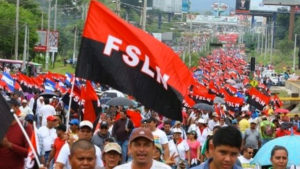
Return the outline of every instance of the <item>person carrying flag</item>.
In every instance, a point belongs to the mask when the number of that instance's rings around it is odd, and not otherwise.
[[[24,158],[26,158],[28,153],[28,148],[29,146],[21,129],[16,120],[13,120],[6,133],[5,137],[1,140],[0,145],[0,168],[3,169],[24,169]],[[11,106],[11,110],[15,113],[19,112],[19,104],[16,100],[12,99],[10,102]],[[24,123],[24,127],[29,137],[31,136],[33,129],[30,123]]]

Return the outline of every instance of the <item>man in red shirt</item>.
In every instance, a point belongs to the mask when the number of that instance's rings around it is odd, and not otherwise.
[[[289,130],[289,129],[288,125],[283,123],[283,125],[282,123],[279,129],[277,129],[276,134],[276,138],[288,135],[292,134],[291,133]]]
[[[27,156],[29,146],[21,129],[16,120],[13,120],[9,128],[6,133],[5,137],[1,140],[0,141],[0,168],[3,169],[24,169],[24,160]],[[33,130],[31,124],[28,123],[24,123],[24,127],[30,139]],[[11,107],[16,114],[19,110],[19,104],[17,101],[13,100],[11,103]]]
[[[56,128],[57,137],[54,141],[54,143],[52,149],[50,153],[49,159],[46,163],[46,166],[49,168],[50,165],[53,158],[54,158],[54,161],[52,162],[55,162],[60,151],[62,147],[65,143],[66,135],[65,135],[66,130],[66,126],[62,124],[60,125]]]

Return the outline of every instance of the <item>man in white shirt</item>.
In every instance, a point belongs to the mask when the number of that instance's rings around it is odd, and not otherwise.
[[[197,136],[197,140],[202,144],[200,145],[204,145],[204,144],[206,140],[208,135],[209,135],[210,131],[206,125],[206,120],[203,119],[199,119],[197,122],[198,126],[195,129],[196,132],[198,137]],[[191,131],[190,128],[189,131]]]
[[[19,110],[20,110],[22,119],[23,119],[29,114],[33,114],[32,109],[28,106],[27,101],[26,99],[23,99],[21,103],[21,107],[20,105]]]
[[[217,125],[219,124],[218,119],[218,114],[215,112],[213,112],[212,117],[213,118],[208,121],[208,127],[212,132],[213,130],[213,128]]]
[[[256,165],[254,164],[250,164],[253,159],[252,156],[253,158],[254,149],[250,147],[244,147],[243,150],[243,155],[239,156],[238,158],[241,164],[243,169],[252,169],[256,168]]]
[[[41,126],[45,126],[47,122],[46,120],[48,116],[52,115],[56,115],[56,112],[53,106],[48,103],[50,103],[48,98],[46,98],[44,99],[45,105],[43,105],[39,111],[39,119],[40,119],[42,123],[41,122]]]
[[[60,151],[56,160],[55,167],[55,169],[63,169],[65,166],[67,169],[71,169],[70,162],[69,164],[70,147],[73,143],[75,140],[71,138],[69,138],[67,142],[67,143],[64,144]],[[79,125],[79,129],[78,136],[79,140],[86,140],[91,141],[93,134],[93,124],[89,121],[81,121]],[[100,149],[98,146],[94,145],[96,152],[96,166],[102,167],[103,166],[101,150]]]
[[[133,160],[125,164],[116,167],[113,169],[166,169],[171,169],[171,167],[161,162],[154,160],[153,159],[153,155],[155,147],[154,142],[154,138],[150,130],[145,128],[137,128],[133,130],[129,139],[129,151],[131,154]]]
[[[169,141],[168,145],[169,147],[170,154],[174,155],[175,157],[175,165],[177,165],[178,166],[180,162],[188,160],[187,161],[189,165],[190,163],[190,149],[188,144],[185,139],[182,139],[181,134],[182,134],[182,130],[178,128],[173,128],[172,133],[173,131],[173,139]],[[174,166],[172,167],[177,167],[175,166]]]
[[[84,140],[79,140],[74,143],[73,143],[71,147],[69,159],[72,169],[83,169],[81,168],[88,169],[95,169],[96,163],[96,151],[94,146],[90,141]]]
[[[157,128],[157,120],[155,118],[151,117],[148,121],[148,126],[150,130],[151,131],[154,138],[154,144],[156,145],[160,145],[163,147],[159,147],[163,149],[164,158],[166,161],[169,157],[169,153],[168,138],[165,132]]]
[[[56,117],[52,116],[48,116],[47,119],[47,125],[45,126],[40,127],[37,132],[37,133],[39,140],[40,150],[42,157],[42,163],[43,163],[47,162],[52,148],[51,148],[57,136],[56,131],[54,128]]]
[[[44,104],[44,100],[43,96],[40,96],[36,101],[36,105],[37,106],[33,105],[33,109],[31,110],[35,111],[35,113],[37,121],[37,125],[38,129],[40,127],[42,122],[41,123],[41,119],[40,115],[41,117],[40,111]]]

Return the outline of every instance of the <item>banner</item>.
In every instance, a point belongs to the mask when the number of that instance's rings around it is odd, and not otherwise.
[[[146,107],[148,107],[172,119],[180,120],[181,116],[182,98],[188,93],[188,88],[193,81],[192,74],[181,60],[177,54],[173,52],[171,48],[160,42],[152,36],[128,23],[120,18],[99,2],[93,0],[90,5],[88,14],[84,29],[78,61],[76,69],[76,76],[88,79],[102,84],[106,84],[116,89],[133,96]]]
[[[249,13],[250,11],[249,12],[250,6],[250,0],[236,0],[236,14],[240,14]]]

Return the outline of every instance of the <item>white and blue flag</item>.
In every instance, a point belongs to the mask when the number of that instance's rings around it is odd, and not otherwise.
[[[52,80],[45,79],[44,84],[45,92],[54,92],[55,90],[55,82],[51,81]]]
[[[11,92],[14,92],[15,86],[15,82],[13,78],[11,77],[9,73],[5,72],[3,72],[2,79],[0,79],[6,83],[8,87]]]

